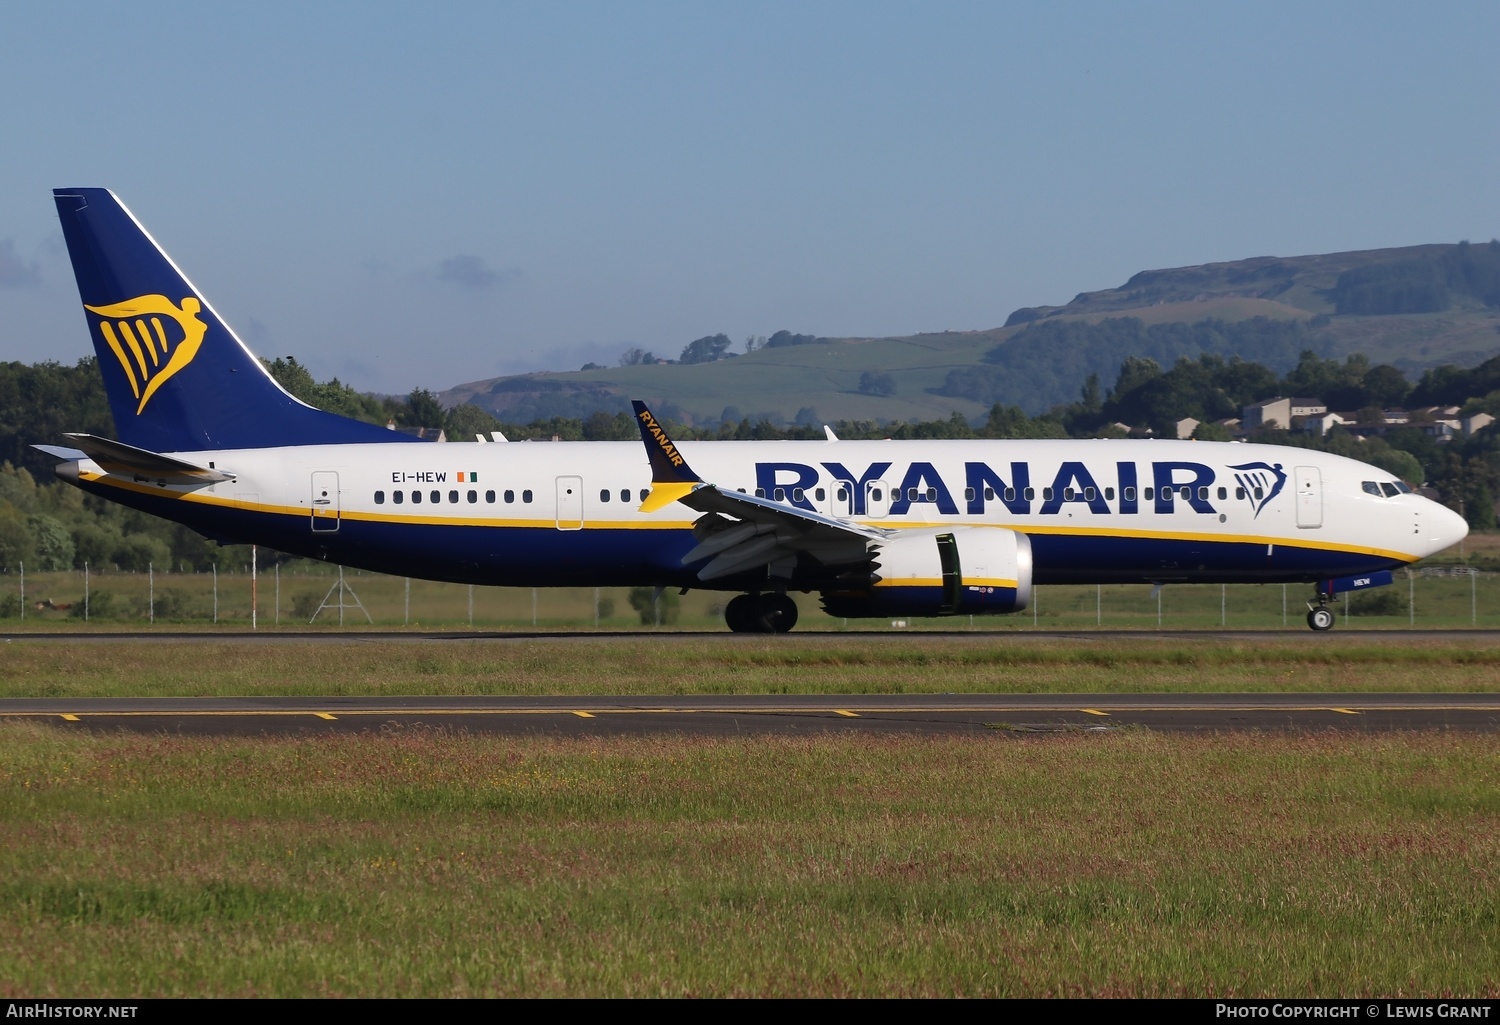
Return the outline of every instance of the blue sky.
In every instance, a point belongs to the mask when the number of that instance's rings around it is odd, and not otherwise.
[[[13,3],[0,10],[0,359],[73,361],[91,351],[49,195],[54,185],[111,187],[259,355],[295,355],[315,371],[367,390],[402,392],[534,369],[570,369],[638,346],[669,356],[704,333],[878,335],[998,326],[1015,307],[1065,302],[1078,292],[1117,285],[1143,268],[1500,236],[1500,4],[1484,3],[632,3],[322,4]]]

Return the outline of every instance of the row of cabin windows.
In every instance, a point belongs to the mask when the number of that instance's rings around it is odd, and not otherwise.
[[[1384,486],[1386,496],[1411,491],[1405,484],[1363,482],[1364,491],[1379,497]],[[1064,501],[1095,501],[1099,494],[1094,487],[1076,488],[1064,488]],[[937,501],[937,489],[908,488],[908,501]],[[805,501],[806,494],[803,488],[791,488],[789,493],[793,502]],[[1184,500],[1192,499],[1193,488],[1183,485],[1174,490]],[[1016,500],[1016,488],[1004,488],[1002,500],[1008,504]],[[391,502],[398,505],[406,502],[406,491],[392,491]],[[1155,489],[1149,486],[1141,489],[1141,497],[1148,502],[1156,499]],[[1021,490],[1023,501],[1035,501],[1037,489],[1029,487]],[[772,498],[777,501],[787,501],[788,489],[775,487]],[[431,490],[428,494],[430,503],[439,505],[443,500],[443,491]],[[1122,500],[1129,502],[1136,501],[1136,487],[1125,487]],[[447,501],[453,505],[461,502],[461,492],[451,489],[447,494]],[[1041,489],[1042,501],[1049,502],[1055,498],[1054,488],[1046,487]],[[1209,500],[1210,488],[1201,485],[1197,490],[1198,501]],[[413,505],[423,503],[423,491],[411,490],[410,500]],[[484,503],[495,504],[498,494],[492,489],[484,492]],[[632,500],[630,489],[619,489],[619,501],[627,504]],[[478,491],[470,490],[463,494],[469,504],[478,504]],[[533,492],[528,489],[520,492],[522,504],[533,503]],[[984,494],[985,501],[994,501],[998,495],[993,487],[985,487]],[[848,501],[848,487],[839,487],[836,492],[837,501]],[[504,504],[514,504],[516,491],[507,490],[503,492]],[[386,493],[381,490],[374,492],[375,505],[386,504]],[[1102,495],[1107,502],[1115,499],[1115,488],[1105,487]],[[826,497],[825,488],[814,488],[814,498],[821,503]],[[611,502],[612,491],[601,488],[600,502]],[[878,502],[885,499],[880,488],[871,490],[871,499]],[[1247,489],[1237,486],[1234,497],[1240,501],[1247,497]],[[1173,496],[1174,488],[1163,488],[1161,498],[1169,502]],[[964,490],[965,501],[973,501],[977,492],[971,487]],[[1217,487],[1217,499],[1228,499],[1228,488]],[[1258,487],[1252,490],[1257,502],[1264,497],[1263,488]],[[649,489],[639,489],[639,500],[644,502],[649,494]],[[765,489],[756,488],[755,497],[766,498]]]
[[[446,497],[448,503],[457,504],[464,500],[469,504],[479,504],[479,493],[475,490],[469,490],[461,496],[459,490],[449,490]],[[390,499],[393,504],[402,505],[407,499],[407,493],[399,490],[391,493]],[[428,494],[428,501],[433,504],[439,504],[445,499],[441,490],[431,490]],[[410,493],[410,503],[421,504],[424,500],[422,491],[413,489]],[[493,504],[497,501],[497,493],[493,490],[486,490],[484,494],[484,503]],[[517,494],[512,490],[507,490],[502,493],[505,504],[514,504]],[[374,494],[375,504],[381,505],[386,503],[386,492],[378,489]],[[523,490],[520,494],[522,503],[531,503],[534,497],[532,490]]]

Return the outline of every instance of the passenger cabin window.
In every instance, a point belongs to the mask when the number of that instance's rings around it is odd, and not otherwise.
[[[441,493],[435,489],[430,492],[430,503],[437,504],[441,502]]]
[[[485,501],[490,504],[496,503],[496,492],[492,490],[487,490],[485,494]]]
[[[775,488],[773,492],[773,499],[776,501],[785,501],[785,488]]]
[[[765,493],[763,488],[755,488],[755,497],[760,498],[765,498]]]
[[[459,501],[459,492],[456,490],[450,490],[448,498],[449,502],[456,505]]]
[[[385,495],[384,491],[379,491],[379,490],[374,493],[374,498],[375,504],[380,505],[385,504]]]
[[[533,500],[533,495],[532,491],[528,489],[529,490],[523,490],[522,495],[522,499],[523,503],[531,503]]]
[[[392,500],[394,504],[401,504],[404,502],[405,494],[401,491],[394,491],[392,494]]]
[[[975,496],[975,489],[971,487],[967,487],[964,492],[965,501],[972,501]]]
[[[1227,488],[1222,486],[1217,489],[1217,495],[1218,499],[1223,500],[1227,499]]]
[[[645,502],[649,495],[649,489],[643,489],[645,488],[639,490],[640,501]]]
[[[1075,490],[1070,487],[1064,489],[1064,500],[1070,502],[1075,500],[1076,494]]]
[[[815,499],[819,502],[825,501],[826,493],[824,488],[820,487],[815,490]]]
[[[1132,502],[1136,500],[1136,489],[1133,487],[1125,487],[1122,492],[1123,498],[1125,501]]]
[[[601,503],[609,503],[611,496],[609,489],[601,489],[600,494],[600,499]]]
[[[411,492],[411,500],[413,504],[420,504],[422,500],[422,493],[416,489]]]
[[[1205,486],[1200,486],[1198,489],[1198,499],[1201,501],[1206,501],[1209,496],[1209,489]]]
[[[871,489],[870,496],[871,500],[877,502],[881,501],[883,492],[880,488]]]
[[[1006,487],[1003,493],[1003,500],[1006,502],[1014,502],[1016,494],[1015,488],[1011,487]],[[993,492],[987,488],[987,493],[988,497],[993,498]]]
[[[1262,500],[1264,496],[1264,491],[1262,487],[1256,487],[1253,492],[1255,501],[1259,501]]]
[[[629,503],[630,499],[630,493],[628,489],[621,489],[620,494],[620,501],[623,503]]]
[[[803,488],[794,488],[792,492],[792,497],[794,502],[802,502],[806,496]]]
[[[1106,500],[1111,501],[1115,500],[1115,490],[1112,486],[1105,489],[1104,495]]]
[[[1185,485],[1180,487],[1179,494],[1182,499],[1187,500],[1191,498],[1192,492],[1190,487]]]
[[[504,493],[504,502],[507,504],[513,504],[515,500],[515,494],[513,490],[506,490]]]
[[[467,500],[469,504],[477,504],[478,498],[477,491],[471,490],[467,492]]]
[[[1152,501],[1154,498],[1154,488],[1149,486],[1142,489],[1142,496],[1145,501]]]
[[[1095,488],[1091,487],[1084,488],[1084,497],[1086,501],[1091,502],[1095,500],[1097,493]]]
[[[1052,501],[1054,497],[1054,489],[1051,487],[1045,487],[1043,490],[1043,501],[1048,502]]]
[[[1241,486],[1235,489],[1235,496],[1236,500],[1244,500],[1247,495],[1246,489]]]
[[[842,486],[837,489],[836,494],[837,500],[843,502],[848,501],[849,497],[849,492],[847,488]]]
[[[1034,501],[1035,497],[1035,489],[1031,487],[1026,487],[1023,492],[1023,497],[1024,501],[1029,502]]]

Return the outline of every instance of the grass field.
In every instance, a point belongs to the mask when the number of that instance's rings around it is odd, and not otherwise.
[[[1357,634],[1219,643],[1108,636],[1054,642],[1040,637],[906,635],[886,638],[744,637],[687,634],[672,637],[473,640],[362,639],[266,644],[229,638],[209,641],[127,640],[70,644],[11,642],[0,659],[0,697],[279,696],[659,695],[929,693],[1500,692],[1500,645],[1431,640],[1400,644],[1376,643],[1378,636]]]
[[[493,739],[422,730],[296,740],[67,735],[36,724],[0,724],[0,991],[6,996],[857,996],[1500,995],[1500,737],[1480,735],[1158,737],[1145,732],[1016,740],[997,733],[981,741],[837,737],[745,741]]]

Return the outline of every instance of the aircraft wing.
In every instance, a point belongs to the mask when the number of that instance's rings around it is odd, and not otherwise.
[[[94,460],[106,473],[164,485],[208,484],[235,480],[235,475],[108,439],[81,433],[69,433],[64,435],[77,445],[79,455]],[[46,446],[36,446],[55,455],[73,451]]]
[[[870,544],[884,540],[889,533],[720,487],[704,481],[689,468],[675,445],[642,401],[632,403],[652,467],[653,488],[640,509],[648,513],[676,501],[705,514],[693,526],[700,543],[681,559],[685,566],[708,559],[696,574],[704,582],[766,568],[770,577],[790,578],[800,561],[810,560],[824,567],[857,572],[871,562]]]

